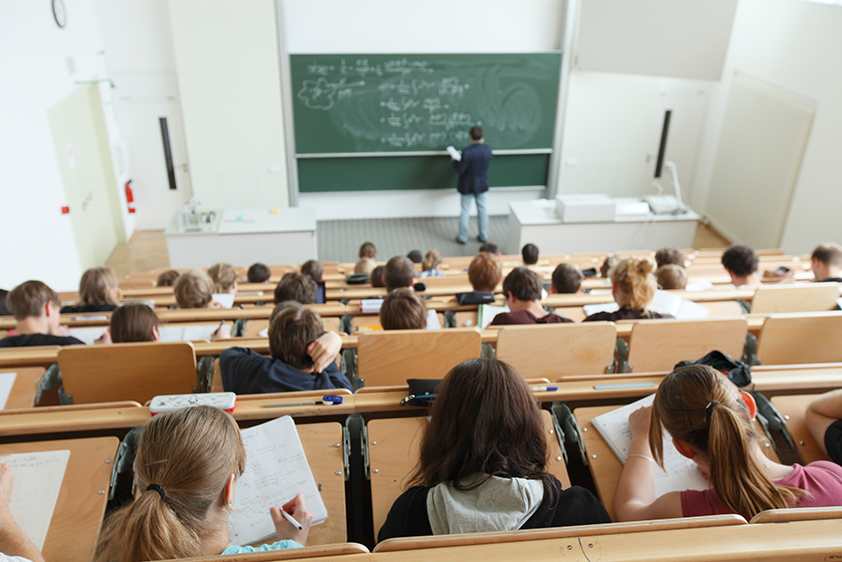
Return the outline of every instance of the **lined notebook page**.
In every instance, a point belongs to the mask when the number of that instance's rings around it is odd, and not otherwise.
[[[304,496],[307,510],[314,515],[313,525],[324,522],[328,515],[303,450],[293,419],[288,415],[241,431],[247,458],[245,471],[237,481],[233,511],[229,520],[230,537],[233,544],[242,545],[265,541],[275,538],[276,533],[269,511],[271,507],[280,507],[301,492]]]
[[[655,496],[659,497],[664,494],[672,491],[695,490],[705,490],[709,488],[709,483],[700,473],[696,464],[679,453],[673,445],[671,436],[664,429],[664,441],[663,445],[664,465],[664,471],[655,466]],[[591,422],[620,461],[625,464],[628,457],[631,440],[631,434],[628,421],[629,415],[640,407],[652,405],[655,395],[652,394],[642,399],[592,419]]]
[[[70,455],[70,450],[58,450],[6,455],[0,455],[0,463],[7,463],[13,469],[13,485],[9,507],[14,519],[40,552],[43,548]]]

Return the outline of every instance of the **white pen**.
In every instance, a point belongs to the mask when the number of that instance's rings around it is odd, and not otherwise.
[[[290,515],[282,508],[279,508],[281,512],[285,519],[297,529],[299,530],[303,530],[303,528],[300,523],[299,523]]]

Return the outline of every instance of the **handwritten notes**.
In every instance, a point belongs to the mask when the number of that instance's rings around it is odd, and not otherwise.
[[[304,495],[307,508],[314,516],[313,524],[324,523],[328,515],[312,474],[292,418],[285,416],[266,423],[241,431],[247,458],[245,471],[238,481],[235,496],[234,511],[229,519],[229,530],[231,541],[235,544],[249,544],[268,540],[275,536],[276,532],[269,513],[271,507],[279,507],[300,493]]]
[[[0,463],[9,464],[13,471],[13,486],[9,508],[16,522],[39,550],[43,549],[44,544],[59,494],[70,453],[69,449],[53,451],[0,455]]]
[[[668,433],[664,431],[663,453],[664,457],[664,470],[655,467],[655,496],[659,497],[667,492],[689,490],[705,490],[709,488],[709,484],[700,473],[696,464],[682,455],[676,450]],[[624,465],[627,461],[632,438],[628,421],[629,415],[640,407],[652,405],[655,395],[652,394],[642,399],[592,419],[591,422],[618,458]]]
[[[17,374],[13,372],[11,373],[0,373],[0,410],[5,409],[6,404],[11,393]]]

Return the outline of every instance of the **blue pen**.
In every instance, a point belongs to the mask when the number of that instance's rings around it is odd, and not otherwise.
[[[557,391],[559,387],[555,386],[536,386],[531,388],[532,391]]]
[[[225,320],[222,320],[219,325],[217,329],[213,332],[213,335],[216,335],[224,324],[225,324]]]

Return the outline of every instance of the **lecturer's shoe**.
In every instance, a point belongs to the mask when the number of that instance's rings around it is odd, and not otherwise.
[[[488,239],[487,238],[483,238],[480,236],[478,236],[477,239],[478,242],[483,243],[487,243],[488,241]]]
[[[461,245],[465,245],[467,242],[467,240],[464,240],[460,239],[457,235],[456,240],[456,242]]]

